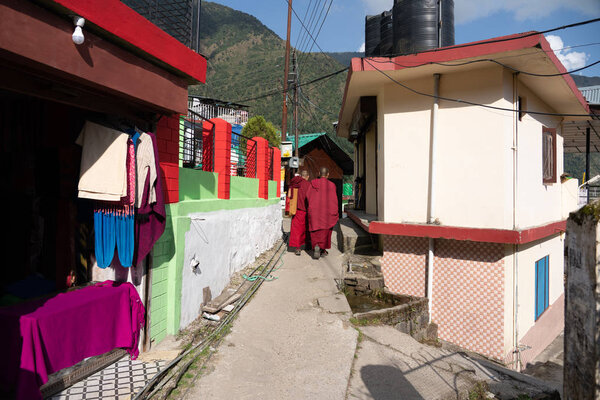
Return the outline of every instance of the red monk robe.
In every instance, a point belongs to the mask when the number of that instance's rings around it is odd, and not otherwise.
[[[299,255],[300,247],[306,244],[307,220],[307,216],[306,197],[309,186],[310,188],[310,183],[305,179],[300,176],[295,176],[291,181],[289,186],[291,193],[297,193],[297,199],[296,212],[292,218],[290,232],[289,247],[296,247],[296,253]]]
[[[332,230],[339,218],[338,209],[338,202],[335,184],[330,181],[327,178],[323,177],[310,182],[310,187],[307,195],[308,205],[308,217],[311,242],[315,249],[318,247],[321,252],[326,253],[324,250],[331,248],[331,240]],[[318,258],[321,254],[315,254]]]

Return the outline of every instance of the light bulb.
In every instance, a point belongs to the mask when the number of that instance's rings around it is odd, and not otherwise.
[[[76,26],[74,31],[72,35],[72,39],[75,44],[78,45],[82,44],[84,42],[85,38],[83,34],[82,29],[80,26]]]
[[[73,22],[76,26],[74,31],[72,35],[72,39],[75,44],[78,45],[82,44],[84,42],[85,38],[83,34],[82,27],[83,27],[85,23],[85,19],[81,17],[77,16],[73,16]]]

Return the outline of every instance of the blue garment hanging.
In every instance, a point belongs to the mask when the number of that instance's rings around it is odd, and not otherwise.
[[[98,266],[103,269],[108,267],[112,262],[116,245],[115,224],[115,220],[116,216],[114,210],[109,210],[105,208],[97,207],[94,213],[95,237],[95,253]]]
[[[119,214],[116,218],[116,228],[118,256],[120,262],[123,267],[131,267],[133,259],[134,247],[134,220],[133,207],[129,206],[125,206],[124,210],[119,212]]]

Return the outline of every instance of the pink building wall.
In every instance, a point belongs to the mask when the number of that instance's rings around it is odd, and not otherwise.
[[[440,338],[470,350],[501,361],[504,361],[504,248],[503,244],[437,239],[435,245],[432,314],[432,321],[438,324]],[[424,297],[426,293],[428,238],[384,235],[383,242],[382,270],[386,286],[393,292]]]

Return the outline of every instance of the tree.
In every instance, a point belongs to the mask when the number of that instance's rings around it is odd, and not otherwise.
[[[280,147],[281,140],[274,126],[271,122],[267,122],[263,116],[258,115],[251,118],[249,120],[242,130],[242,135],[251,138],[256,136],[261,137],[267,139],[270,145],[276,147]]]

